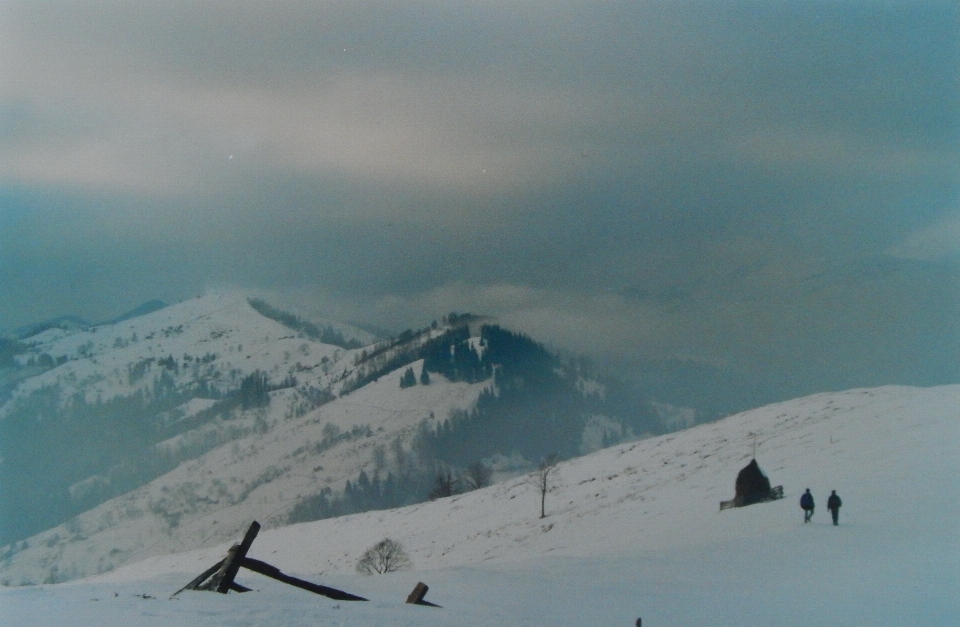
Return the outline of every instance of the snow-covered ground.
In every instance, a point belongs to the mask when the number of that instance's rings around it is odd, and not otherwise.
[[[960,385],[927,389],[888,387],[818,395],[765,407],[678,433],[614,447],[558,466],[547,501],[547,518],[539,519],[539,494],[529,481],[519,477],[480,491],[392,511],[376,512],[262,531],[249,554],[292,574],[370,598],[370,603],[332,601],[243,570],[236,580],[256,590],[246,594],[183,593],[171,600],[169,595],[222,556],[228,545],[140,561],[95,579],[65,584],[0,590],[0,625],[59,625],[310,626],[319,625],[633,625],[639,616],[645,625],[960,625],[960,416]],[[719,512],[719,501],[732,498],[735,475],[751,458],[755,436],[759,463],[774,484],[784,484],[784,500]],[[362,551],[386,536],[403,543],[413,562],[414,569],[371,578],[352,570]],[[443,608],[411,606],[402,603],[418,580],[432,586],[427,598]],[[796,500],[807,486],[819,501],[813,523],[805,526]],[[832,526],[824,506],[831,488],[844,498],[839,528]]]

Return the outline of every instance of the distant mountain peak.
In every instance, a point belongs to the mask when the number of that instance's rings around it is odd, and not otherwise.
[[[50,329],[60,329],[68,331],[83,329],[92,326],[90,322],[84,319],[74,315],[65,315],[40,322],[27,325],[14,329],[12,335],[19,339],[26,339],[32,337]]]

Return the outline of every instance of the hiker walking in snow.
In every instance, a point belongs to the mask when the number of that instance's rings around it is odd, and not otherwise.
[[[837,495],[835,490],[833,490],[827,502],[827,507],[832,516],[834,526],[838,526],[839,509],[842,505],[842,502],[839,496]]]
[[[810,522],[814,512],[814,506],[815,508],[814,500],[809,488],[807,488],[805,493],[801,497],[800,502],[800,506],[804,511],[804,523]]]

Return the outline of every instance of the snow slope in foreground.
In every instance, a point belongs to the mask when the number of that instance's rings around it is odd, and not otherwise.
[[[925,389],[890,387],[819,395],[761,408],[687,431],[615,447],[560,465],[547,501],[547,518],[539,519],[539,497],[534,486],[520,478],[468,494],[393,511],[376,512],[261,532],[250,554],[290,573],[371,598],[371,603],[335,602],[242,571],[237,580],[258,591],[242,595],[189,592],[169,601],[168,595],[222,556],[227,546],[152,559],[82,583],[0,590],[0,625],[373,625],[632,625],[639,616],[645,625],[943,625],[960,623],[960,485],[957,480],[960,465],[960,385]],[[786,499],[719,513],[718,501],[732,497],[735,476],[751,455],[756,433],[757,459],[774,484],[784,484]],[[416,570],[370,578],[352,571],[362,550],[388,535],[404,543]],[[404,606],[403,600],[419,579],[432,586],[427,598],[444,608]],[[809,486],[819,501],[813,524],[804,525],[796,499]],[[834,487],[844,499],[840,527],[833,527],[823,505]]]

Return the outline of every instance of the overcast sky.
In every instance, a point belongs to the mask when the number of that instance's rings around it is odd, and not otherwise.
[[[486,313],[551,345],[608,357],[677,356],[752,371],[781,368],[795,376],[824,376],[823,385],[960,382],[960,13],[955,2],[585,1],[563,0],[231,2],[0,1],[0,330],[71,312],[92,320],[108,318],[155,297],[171,302],[213,290],[259,290],[331,317],[400,329],[423,326],[448,311]]]

